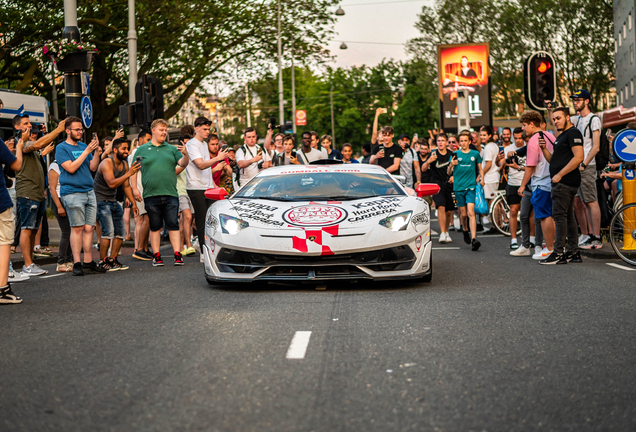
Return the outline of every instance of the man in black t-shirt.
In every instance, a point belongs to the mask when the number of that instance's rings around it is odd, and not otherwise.
[[[400,175],[400,162],[403,155],[403,151],[401,147],[393,143],[394,131],[391,126],[387,126],[382,129],[382,133],[384,138],[384,144],[374,148],[370,159],[370,163],[379,165],[386,169],[390,173],[394,175]]]
[[[584,160],[583,137],[581,133],[571,122],[568,108],[558,108],[552,113],[554,125],[560,133],[553,147],[553,154],[548,150],[541,134],[539,144],[546,159],[550,164],[549,169],[552,182],[552,214],[555,224],[555,243],[553,253],[545,259],[540,261],[541,264],[566,264],[570,262],[582,262],[578,248],[578,228],[574,210],[574,199],[581,182],[581,176],[578,168],[580,164]],[[567,234],[568,252],[564,251]]]

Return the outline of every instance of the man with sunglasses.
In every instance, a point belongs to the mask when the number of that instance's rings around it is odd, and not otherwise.
[[[13,119],[13,127],[24,143],[23,154],[23,162],[21,168],[16,174],[16,193],[21,231],[19,235],[20,239],[20,248],[22,252],[24,261],[23,274],[27,276],[35,276],[49,273],[32,262],[35,239],[40,223],[46,213],[44,169],[42,164],[40,151],[54,142],[58,135],[64,131],[66,122],[62,120],[54,131],[36,140],[30,140],[32,127],[28,115],[16,115]]]

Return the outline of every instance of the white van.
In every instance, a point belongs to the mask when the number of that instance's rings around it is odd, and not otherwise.
[[[12,119],[19,114],[25,114],[29,116],[31,123],[39,124],[43,123],[48,125],[50,119],[49,112],[49,103],[44,97],[29,95],[25,95],[13,90],[0,89],[0,137],[4,140],[14,135],[12,124]]]

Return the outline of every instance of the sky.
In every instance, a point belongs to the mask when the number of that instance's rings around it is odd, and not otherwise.
[[[414,27],[423,6],[432,4],[433,0],[342,0],[340,6],[345,12],[345,16],[338,16],[334,29],[336,33],[333,41],[329,42],[328,46],[332,53],[337,56],[335,66],[342,67],[359,66],[363,64],[373,66],[381,62],[383,58],[405,61],[408,57],[403,46],[395,45],[365,44],[352,42],[375,42],[405,44],[409,39],[419,36],[419,32]],[[349,48],[342,51],[339,47],[344,40]]]

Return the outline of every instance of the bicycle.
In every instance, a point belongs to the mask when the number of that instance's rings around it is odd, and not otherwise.
[[[506,236],[511,236],[509,223],[510,217],[510,207],[506,199],[506,192],[502,190],[499,190],[495,193],[495,197],[491,204],[489,216],[494,227],[501,233]],[[517,235],[521,235],[521,229],[520,216],[518,212],[517,217]]]
[[[610,242],[616,254],[624,261],[629,264],[636,266],[636,203],[632,203],[621,207],[614,215],[610,223],[610,228],[609,232]]]

